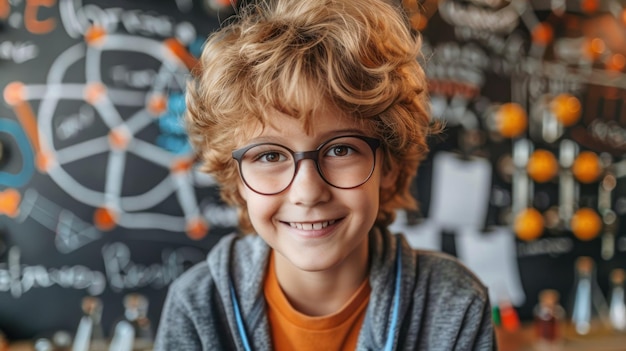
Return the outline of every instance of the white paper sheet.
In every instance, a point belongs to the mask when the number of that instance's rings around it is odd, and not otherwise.
[[[390,232],[404,235],[411,247],[418,249],[441,251],[441,227],[432,221],[427,219],[417,224],[411,225],[407,224],[406,211],[398,211],[397,214],[396,219],[389,227]]]
[[[491,175],[491,164],[487,159],[479,158],[461,159],[458,155],[448,152],[438,152],[434,158],[433,163],[432,188],[430,199],[429,218],[449,230],[462,227],[472,227],[479,228],[483,227],[487,213],[490,193]]]
[[[495,227],[485,234],[476,229],[468,228],[461,228],[455,238],[457,257],[480,278],[489,289],[491,302],[494,306],[501,301],[509,300],[514,306],[522,306],[526,298],[521,281],[517,259],[514,233],[507,227]]]

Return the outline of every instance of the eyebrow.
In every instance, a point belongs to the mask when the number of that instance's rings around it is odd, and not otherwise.
[[[347,135],[354,135],[367,136],[364,130],[360,129],[352,128],[346,128],[348,129],[333,130],[320,135],[317,139],[322,140],[317,144],[321,144],[330,139],[338,136]],[[274,136],[261,136],[251,139],[244,145],[248,145],[262,143],[274,143],[281,144],[285,141],[289,141],[290,140],[283,135],[278,135]]]

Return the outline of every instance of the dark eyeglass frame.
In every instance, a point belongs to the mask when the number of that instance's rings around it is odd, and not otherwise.
[[[371,177],[376,166],[376,150],[380,147],[381,143],[379,139],[365,136],[356,134],[358,135],[342,135],[334,137],[320,144],[315,150],[296,152],[283,145],[275,143],[269,143],[265,142],[252,144],[236,150],[232,152],[232,156],[238,163],[239,173],[242,180],[246,186],[254,192],[261,195],[276,195],[288,189],[293,182],[299,169],[299,165],[301,160],[309,159],[313,161],[321,178],[329,185],[339,189],[351,189],[356,188],[366,183]],[[373,161],[371,170],[367,177],[360,183],[356,185],[348,187],[342,187],[334,185],[327,180],[322,171],[318,161],[320,151],[328,144],[338,139],[351,137],[360,139],[366,142],[371,149],[373,156]],[[292,156],[295,164],[294,171],[290,181],[284,188],[279,191],[267,193],[256,190],[248,183],[243,175],[242,166],[243,155],[251,149],[261,145],[274,145],[286,149]]]

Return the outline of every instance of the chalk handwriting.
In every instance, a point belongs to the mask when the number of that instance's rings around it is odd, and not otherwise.
[[[115,291],[121,291],[127,289],[134,289],[149,286],[159,289],[165,287],[181,274],[183,273],[187,265],[201,261],[205,256],[199,249],[191,248],[181,248],[174,250],[166,250],[162,252],[162,262],[145,265],[132,262],[130,249],[124,243],[112,243],[105,245],[102,249],[102,253],[107,277],[111,289]]]
[[[19,28],[23,23],[26,30],[33,34],[45,34],[50,32],[56,28],[57,22],[54,18],[41,16],[40,8],[51,8],[55,6],[58,0],[25,0],[25,4],[23,9],[23,13],[19,12],[11,12],[11,6],[17,7],[22,1],[0,0],[0,19],[8,19],[8,24],[15,28]]]
[[[56,135],[61,140],[66,140],[76,136],[82,131],[86,129],[95,122],[95,111],[91,105],[83,104],[79,109],[79,113],[65,117],[60,121],[56,128]]]
[[[58,286],[62,288],[81,290],[85,290],[91,295],[99,295],[104,291],[106,284],[106,279],[103,273],[92,270],[82,265],[66,266],[58,268],[49,268],[42,265],[27,265],[21,263],[21,254],[18,247],[10,247],[8,254],[8,263],[0,263],[0,292],[9,292],[14,298],[18,298],[33,289],[38,288],[48,288],[54,286]]]
[[[115,65],[110,70],[110,75],[114,83],[119,86],[134,88],[147,88],[151,87],[157,77],[158,73],[153,69],[148,68],[137,70],[133,70],[126,66],[122,65]]]
[[[22,24],[27,31],[33,34],[45,34],[50,32],[56,28],[57,23],[56,19],[50,17],[46,17],[40,13],[40,8],[51,8],[55,6],[58,0],[25,0],[25,4],[22,12],[12,12],[12,5],[15,9],[21,4],[22,0],[0,0],[0,19],[4,20],[8,20],[8,24],[14,28],[20,28]]]
[[[117,292],[128,289],[134,289],[149,286],[156,289],[165,287],[192,265],[204,259],[205,255],[200,249],[188,247],[173,249],[163,249],[161,256],[161,262],[146,265],[132,262],[130,249],[123,243],[115,242],[104,246],[102,250],[102,257],[105,268],[105,273],[97,270],[93,270],[83,265],[65,266],[58,268],[47,267],[41,264],[31,265],[21,263],[21,253],[19,247],[11,247],[8,252],[8,259],[6,263],[0,262],[0,293],[8,292],[16,299],[36,288],[49,288],[56,286],[67,289],[86,290],[88,294],[95,296],[102,294],[108,285],[110,289]]]
[[[24,194],[20,207],[19,215],[16,219],[19,224],[28,218],[32,219],[55,233],[55,245],[59,252],[64,253],[68,253],[76,250],[100,238],[102,234],[93,226],[85,222],[68,210],[63,208],[57,204],[38,193],[34,188],[28,188]]]
[[[440,2],[439,7],[439,12],[442,18],[447,22],[453,25],[485,30],[502,33],[509,33],[518,26],[519,19],[519,15],[513,4],[495,11],[467,4],[463,4],[453,0],[445,0]]]
[[[509,60],[517,61],[526,55],[524,45],[525,45],[523,37],[516,33],[503,37],[492,32],[465,27],[454,27],[456,38],[462,41],[475,41],[479,43],[495,54]]]
[[[503,6],[509,2],[510,1],[500,0],[472,0],[468,1],[470,2],[477,5],[487,6],[493,8],[498,8]]]
[[[238,222],[237,212],[235,208],[224,205],[222,205],[207,201],[203,201],[200,206],[201,206],[204,218],[206,218],[210,220],[211,225],[218,227],[227,228],[233,228],[237,226]]]
[[[50,32],[56,28],[56,20],[53,18],[40,19],[39,11],[41,7],[51,8],[57,4],[57,0],[26,0],[26,3],[24,11],[24,24],[26,29],[33,34],[45,34]]]
[[[59,7],[61,16],[62,23],[66,31],[71,37],[76,38],[82,36],[88,28],[95,25],[100,27],[110,33],[116,32],[120,29],[123,29],[130,34],[146,36],[173,37],[176,33],[176,24],[171,17],[140,10],[126,10],[117,7],[113,8],[102,8],[93,4],[81,5],[80,1],[68,0],[60,0],[61,2]]]
[[[28,61],[33,59],[37,57],[39,53],[39,47],[31,42],[27,41],[22,42],[5,41],[0,43],[0,60],[9,60],[15,63],[20,64]]]
[[[532,58],[528,58],[520,62],[519,68],[523,73],[527,75],[528,92],[532,100],[536,100],[548,92],[552,93],[569,92],[575,94],[581,91],[584,87],[587,80],[584,75],[560,63],[541,61]]]
[[[546,238],[535,240],[535,241],[519,243],[517,247],[518,258],[543,255],[557,256],[571,252],[573,248],[573,242],[571,238],[567,237],[556,237],[552,238]]]
[[[434,48],[431,59],[425,62],[425,70],[429,78],[433,80],[438,80],[464,83],[476,89],[484,85],[485,79],[483,71],[489,64],[489,58],[479,46],[473,44],[469,44],[462,46],[454,42],[449,42],[440,44]]]
[[[607,121],[599,119],[594,119],[590,124],[588,128],[592,136],[598,140],[606,143],[615,148],[626,148],[626,129],[618,124],[616,121]]]

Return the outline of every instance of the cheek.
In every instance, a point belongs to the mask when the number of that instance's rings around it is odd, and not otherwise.
[[[357,192],[352,193],[350,196],[344,198],[344,201],[350,203],[350,207],[354,208],[358,213],[362,213],[365,218],[375,218],[377,215],[379,207],[380,185],[377,178],[376,181],[368,186],[361,189]]]
[[[250,221],[257,230],[271,219],[276,212],[279,205],[279,203],[270,197],[259,195],[247,189],[246,204]]]

